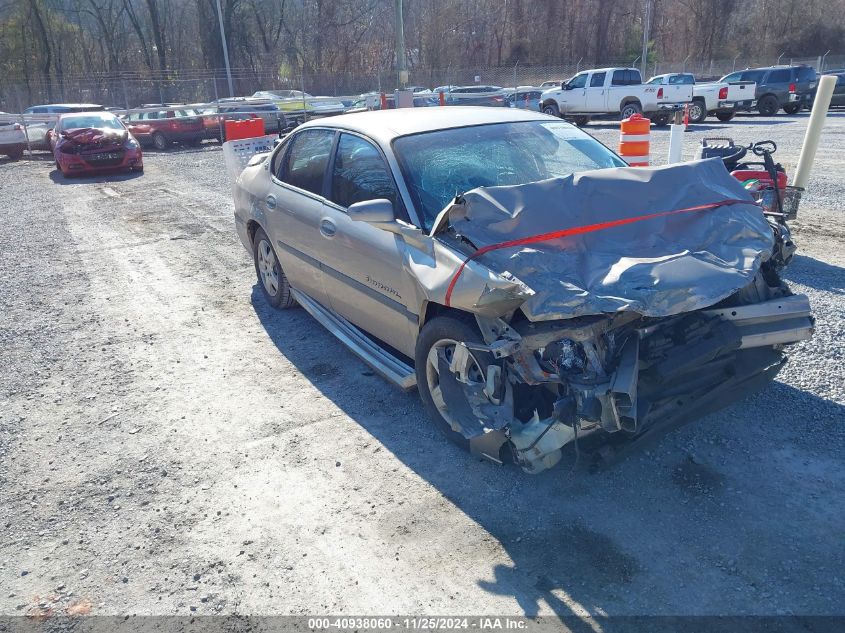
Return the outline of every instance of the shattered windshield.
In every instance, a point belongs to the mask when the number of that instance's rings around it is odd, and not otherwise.
[[[569,175],[574,172],[624,166],[624,162],[590,136],[565,122],[526,121],[483,125],[429,132],[397,138],[392,146],[425,229],[429,229],[437,215],[456,195],[481,186],[516,185]]]

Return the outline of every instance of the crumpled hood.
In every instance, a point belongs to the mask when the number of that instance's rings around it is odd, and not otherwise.
[[[771,255],[774,239],[771,227],[746,190],[727,172],[719,158],[659,168],[617,168],[594,171],[524,185],[472,189],[447,210],[450,227],[480,250],[470,257],[496,272],[513,276],[533,291],[520,307],[531,320],[561,319],[584,315],[632,311],[648,316],[666,316],[709,307],[747,285],[756,274],[761,263]],[[459,272],[452,285],[465,296]],[[523,242],[500,247],[504,242]]]
[[[103,146],[108,145],[123,145],[126,141],[128,137],[128,131],[98,128],[78,128],[62,131],[61,135],[66,142],[68,141],[80,146],[89,145]]]

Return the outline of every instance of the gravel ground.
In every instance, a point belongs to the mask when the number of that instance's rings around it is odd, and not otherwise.
[[[441,439],[426,418],[416,393],[403,394],[376,376],[301,309],[275,313],[260,300],[250,259],[234,234],[231,198],[218,145],[146,155],[147,174],[63,181],[47,158],[0,164],[0,530],[0,615],[81,614],[562,614],[845,614],[845,468],[845,216],[845,113],[829,118],[808,195],[793,230],[801,252],[786,275],[797,291],[809,294],[819,322],[814,340],[794,347],[790,362],[774,384],[738,404],[668,435],[648,449],[597,475],[561,467],[535,477],[473,459]],[[782,147],[778,158],[793,170],[807,115],[695,126],[685,137],[688,156],[704,134],[731,134],[744,143],[770,136]],[[611,146],[619,138],[616,125],[592,124],[586,129]],[[665,155],[668,132],[653,132],[654,156]]]

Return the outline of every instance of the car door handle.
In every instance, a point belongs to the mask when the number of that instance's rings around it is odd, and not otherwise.
[[[333,237],[336,233],[336,226],[331,220],[327,219],[322,219],[320,223],[320,231],[323,236],[329,238]]]
[[[266,196],[265,201],[266,205],[268,209],[275,209],[277,202],[276,197],[271,194]]]

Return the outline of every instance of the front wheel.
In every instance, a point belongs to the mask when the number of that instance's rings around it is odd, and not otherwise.
[[[546,114],[560,118],[560,112],[558,107],[555,103],[551,103],[543,106],[542,112]]]
[[[721,122],[728,122],[732,120],[735,116],[735,112],[716,112],[716,118]]]
[[[705,104],[699,100],[695,100],[689,107],[688,112],[689,122],[697,124],[703,122],[707,116],[707,110]]]
[[[664,127],[668,125],[670,120],[670,114],[660,114],[652,117],[652,123],[657,127]]]
[[[270,239],[262,228],[258,228],[254,237],[253,244],[254,263],[259,285],[266,300],[271,306],[277,309],[286,309],[294,306],[296,302],[292,295],[290,286],[273,247]]]
[[[463,342],[484,343],[470,316],[465,319],[454,316],[438,316],[424,325],[417,340],[415,354],[415,365],[418,389],[425,408],[439,430],[451,441],[469,451],[469,441],[459,429],[475,421],[469,401],[464,394],[464,385],[479,387],[485,385],[485,375],[492,358],[488,354],[467,349],[467,355],[461,354],[459,366],[453,368],[455,373],[459,374],[464,382],[458,382],[454,376],[443,375],[447,366],[455,362],[456,351]]]
[[[793,115],[798,113],[802,108],[801,104],[792,103],[790,104],[783,105],[783,109],[786,114]]]
[[[638,103],[634,102],[630,102],[623,105],[620,112],[622,121],[629,118],[636,114],[642,114],[642,109]]]

